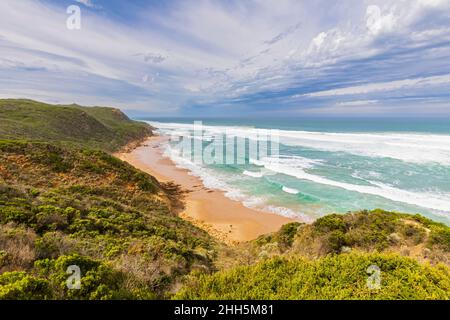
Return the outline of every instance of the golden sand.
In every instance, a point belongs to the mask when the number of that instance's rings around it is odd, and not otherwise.
[[[152,175],[162,182],[173,182],[179,185],[184,189],[188,191],[185,200],[185,209],[178,215],[202,228],[221,241],[228,243],[237,243],[252,240],[261,235],[277,231],[281,226],[294,220],[277,215],[248,208],[241,203],[227,198],[222,191],[209,189],[204,186],[199,178],[189,174],[188,170],[178,168],[169,158],[164,157],[160,147],[166,137],[155,136],[147,139],[143,144],[128,152],[116,154],[116,156],[137,168]]]

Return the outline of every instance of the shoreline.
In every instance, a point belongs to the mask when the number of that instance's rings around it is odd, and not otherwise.
[[[180,185],[182,189],[187,191],[184,201],[185,208],[180,212],[179,216],[206,231],[212,236],[221,241],[228,244],[235,244],[256,239],[260,235],[278,231],[282,225],[298,220],[245,207],[241,202],[227,198],[224,192],[219,190],[206,188],[200,178],[194,176],[186,169],[178,168],[172,160],[164,156],[160,147],[167,138],[162,136],[153,136],[148,138],[141,144],[134,149],[114,154],[118,158],[151,175],[161,182],[173,182]]]

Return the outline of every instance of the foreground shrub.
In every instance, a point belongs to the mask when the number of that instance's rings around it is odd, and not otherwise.
[[[191,277],[182,289],[174,298],[179,299],[450,299],[450,273],[448,268],[442,265],[435,267],[427,265],[420,265],[417,261],[395,255],[379,254],[353,254],[332,255],[316,260],[309,260],[297,257],[279,257],[264,261],[252,266],[240,267],[210,275],[203,274]],[[381,272],[380,289],[369,289],[367,281],[370,276],[367,269],[372,265],[378,267]]]
[[[0,300],[38,300],[51,298],[52,294],[48,281],[28,275],[24,272],[4,272],[0,277]]]
[[[35,265],[41,275],[49,280],[54,290],[55,298],[60,299],[89,299],[98,300],[126,298],[128,294],[121,291],[123,279],[122,274],[114,270],[104,263],[76,254],[61,256],[57,259],[45,259],[36,261]],[[67,285],[67,281],[70,275],[67,272],[69,266],[78,266],[81,272],[80,285],[80,289],[69,289]]]

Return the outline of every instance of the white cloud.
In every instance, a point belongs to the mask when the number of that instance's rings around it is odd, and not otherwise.
[[[321,32],[312,40],[312,44],[317,48],[320,48],[325,40],[326,36],[327,38],[327,33],[323,32]]]
[[[427,7],[441,7],[449,4],[448,0],[419,0],[418,3],[420,5]]]
[[[75,0],[75,1],[84,5],[88,7],[93,8],[95,7],[94,2],[93,4],[92,0]]]
[[[380,101],[377,100],[354,100],[356,101],[352,101],[340,102],[335,105],[339,106],[344,107],[350,106],[348,107],[359,106],[365,106],[369,105],[376,104]]]
[[[303,96],[315,97],[338,96],[348,95],[365,94],[376,92],[396,90],[400,89],[433,86],[450,84],[450,74],[445,75],[428,77],[423,77],[411,79],[407,79],[387,82],[383,82],[367,84],[336,89],[315,92],[302,95],[295,95],[292,97],[297,98]]]
[[[386,14],[382,14],[381,10],[378,6],[374,5],[367,6],[366,15],[366,25],[368,29],[371,34],[375,35],[379,34],[383,32],[389,32],[393,31],[397,23],[397,16],[391,11]]]

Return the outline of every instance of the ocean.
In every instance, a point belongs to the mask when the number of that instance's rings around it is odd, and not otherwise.
[[[158,134],[178,137],[164,146],[166,154],[180,167],[190,170],[192,174],[201,178],[206,187],[223,190],[228,197],[250,207],[310,222],[325,214],[380,208],[388,210],[422,215],[450,225],[450,121],[446,119],[266,119],[200,119],[173,118],[153,119],[146,121],[158,129]],[[246,148],[241,161],[236,161],[240,156],[237,147],[227,147],[238,140],[224,140],[223,157],[227,158],[229,153],[234,153],[234,162],[214,162],[196,161],[193,149],[180,151],[180,140],[201,140],[202,151],[214,144],[218,136],[228,135],[244,139]],[[270,154],[272,145],[268,144],[269,153],[254,159],[249,151],[251,142],[261,138],[254,134],[266,131],[277,135],[276,155]],[[201,136],[195,133],[193,123],[202,120]]]

